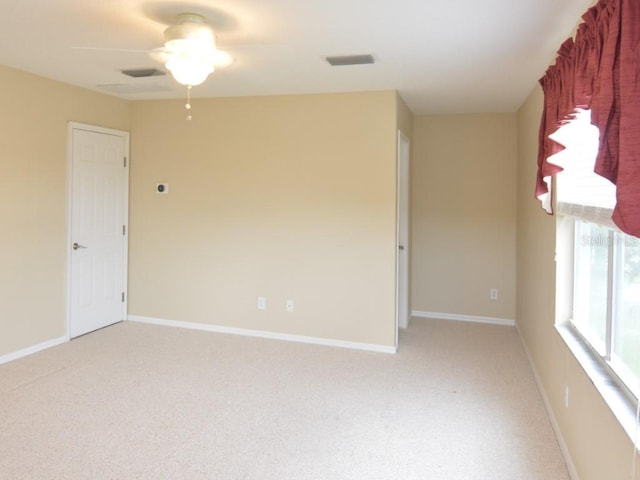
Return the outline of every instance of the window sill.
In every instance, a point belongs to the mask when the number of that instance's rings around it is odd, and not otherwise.
[[[637,401],[618,383],[618,379],[604,367],[578,336],[572,327],[568,325],[556,325],[555,327],[561,337],[589,378],[629,437],[631,441],[635,443],[636,447],[640,449],[640,442],[638,438]]]

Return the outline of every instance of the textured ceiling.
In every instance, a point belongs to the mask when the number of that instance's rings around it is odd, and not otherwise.
[[[32,0],[4,2],[0,28],[0,63],[49,78],[129,99],[182,98],[186,90],[169,76],[135,79],[121,74],[121,69],[159,67],[145,52],[162,45],[164,30],[180,12],[202,13],[216,30],[219,48],[228,50],[236,60],[231,66],[215,71],[203,85],[193,88],[193,97],[206,97],[311,93],[391,89],[398,90],[415,114],[516,111],[552,60],[558,47],[569,34],[593,0],[447,0],[222,0],[218,1],[72,0]],[[373,54],[376,64],[331,68],[324,59],[327,55]]]

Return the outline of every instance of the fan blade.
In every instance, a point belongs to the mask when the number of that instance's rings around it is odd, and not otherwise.
[[[169,59],[169,55],[165,48],[166,47],[158,47],[148,52],[149,57],[155,61],[159,63],[165,64],[168,60]]]
[[[228,52],[220,50],[216,50],[214,54],[213,62],[216,67],[226,67],[232,64],[234,60],[232,56]]]
[[[115,48],[103,47],[98,47],[76,46],[70,47],[75,50],[99,51],[110,52],[114,52],[137,53],[142,53],[146,54],[150,52],[148,50],[134,49]]]

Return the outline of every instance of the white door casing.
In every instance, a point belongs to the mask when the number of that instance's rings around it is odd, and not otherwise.
[[[397,155],[397,252],[396,302],[397,328],[407,328],[409,321],[409,227],[410,199],[410,171],[409,167],[410,153],[410,143],[407,137],[398,130],[397,146],[398,150]]]
[[[120,321],[126,318],[127,249],[128,227],[128,163],[129,133],[75,123],[69,123],[69,148],[70,158],[69,199],[68,336],[73,338]]]

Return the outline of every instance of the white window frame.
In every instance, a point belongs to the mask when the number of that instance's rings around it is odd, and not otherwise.
[[[607,289],[607,306],[605,322],[605,338],[602,346],[595,346],[574,322],[573,311],[566,321],[585,344],[597,361],[601,363],[604,368],[610,371],[609,376],[619,384],[620,388],[633,402],[638,401],[640,385],[633,385],[638,382],[630,380],[626,374],[624,364],[617,361],[613,352],[613,324],[615,320],[615,311],[617,298],[620,294],[618,287],[621,282],[620,278],[623,274],[622,256],[618,250],[624,235],[616,229],[605,226],[608,230],[607,246],[608,250]],[[573,286],[577,275],[575,242],[577,241],[578,222],[587,220],[577,217],[565,217],[567,221],[573,223],[573,247],[571,251],[571,260],[573,264],[573,276],[571,280]],[[576,303],[581,301],[573,290],[571,300],[572,310]]]
[[[606,357],[606,352],[603,356],[589,342],[573,323],[574,284],[575,272],[574,266],[575,244],[575,222],[581,218],[558,214],[556,218],[556,317],[555,328],[622,426],[632,441],[637,442],[636,419],[640,402],[634,393],[618,375]]]

